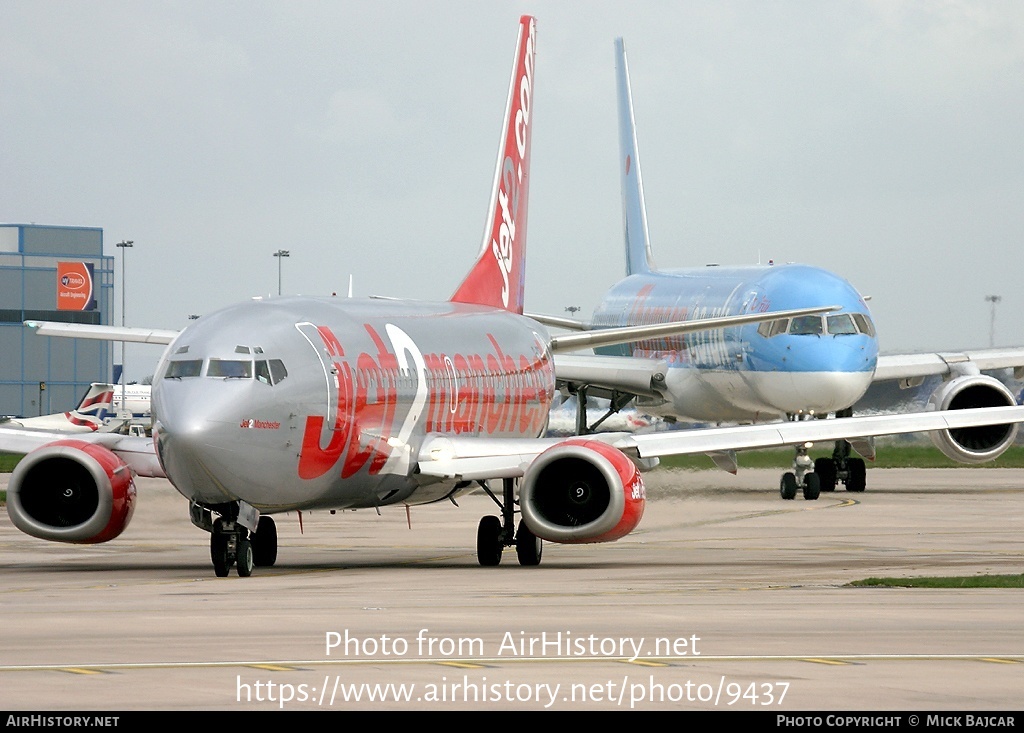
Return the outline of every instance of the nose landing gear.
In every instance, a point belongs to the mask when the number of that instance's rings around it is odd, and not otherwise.
[[[216,577],[226,577],[234,566],[240,577],[249,577],[255,567],[270,567],[276,563],[278,545],[276,524],[270,516],[259,517],[255,533],[238,521],[239,507],[237,503],[212,506],[191,505],[190,512],[193,524],[210,532],[210,554]],[[213,511],[222,515],[213,520]]]

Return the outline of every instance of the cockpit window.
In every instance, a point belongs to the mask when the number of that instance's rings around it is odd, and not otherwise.
[[[758,327],[758,333],[764,337],[769,338],[786,332],[789,324],[789,319],[776,319],[778,320],[763,322]]]
[[[275,385],[284,380],[287,376],[287,371],[282,361],[278,359],[272,360],[257,360],[255,363],[255,373],[257,381],[270,385]]]
[[[875,337],[875,331],[871,319],[866,315],[858,313],[854,313],[852,316],[857,327],[860,332],[872,337]]]
[[[207,371],[207,376],[212,377],[237,378],[250,379],[253,375],[253,362],[248,360],[232,360],[211,358],[209,364]]]
[[[761,323],[758,327],[758,333],[762,336],[768,338],[785,333],[796,335],[820,335],[826,332],[821,316],[809,315],[792,319],[780,319],[773,321]],[[875,330],[869,317],[860,313],[841,313],[829,316],[823,321],[827,328],[827,333],[833,335],[847,335],[864,334],[874,338]]]
[[[797,335],[820,335],[822,332],[822,318],[819,316],[801,316],[793,319],[789,331],[790,334]]]
[[[173,378],[196,377],[200,376],[202,365],[202,360],[179,360],[179,361],[169,361],[165,374],[165,378]]]
[[[850,314],[838,314],[827,317],[828,333],[836,335],[851,335],[857,333],[857,329]]]

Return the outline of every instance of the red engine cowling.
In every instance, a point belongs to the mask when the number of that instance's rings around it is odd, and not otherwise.
[[[620,451],[602,442],[584,439],[570,439],[548,449],[535,459],[526,471],[519,493],[520,508],[525,525],[539,538],[557,543],[590,543],[614,541],[631,532],[639,523],[645,507],[645,490],[641,475],[635,465]]]
[[[7,509],[13,523],[24,533],[46,540],[87,544],[104,542],[116,538],[127,527],[134,510],[136,490],[130,469],[120,458],[103,446],[77,440],[63,440],[46,445],[31,452],[20,461],[13,472],[8,486]]]
[[[977,464],[998,458],[1014,441],[1017,433],[1017,423],[938,431],[928,433],[932,441],[949,459],[962,463]],[[946,410],[1015,405],[1017,401],[1007,387],[997,380],[987,375],[964,375],[943,383],[931,396],[929,402],[933,409]]]

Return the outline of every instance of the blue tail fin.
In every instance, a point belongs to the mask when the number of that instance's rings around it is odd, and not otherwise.
[[[615,40],[620,142],[621,185],[622,193],[626,251],[627,275],[649,272],[656,269],[651,252],[638,150],[627,63],[623,39],[619,38]]]

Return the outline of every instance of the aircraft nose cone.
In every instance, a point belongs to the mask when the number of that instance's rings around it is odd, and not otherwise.
[[[206,401],[199,395],[176,395],[170,400],[165,393],[157,404],[158,410],[154,422],[154,431],[158,456],[168,478],[180,492],[189,498],[205,502],[220,502],[237,498],[225,487],[231,476],[231,470],[224,460],[224,441],[227,425],[218,415],[228,414],[214,402]],[[187,391],[180,385],[172,385],[177,393]]]

